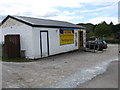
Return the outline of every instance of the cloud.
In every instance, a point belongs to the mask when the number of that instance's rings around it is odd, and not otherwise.
[[[65,1],[57,0],[1,0],[0,3],[0,7],[1,5],[0,10],[1,11],[0,14],[3,15],[22,15],[26,16],[24,15],[28,16],[41,17],[41,16],[46,17],[57,16],[57,15],[59,11],[56,7],[63,7],[74,8],[81,7],[83,6],[79,3],[73,0],[63,0]],[[65,14],[67,15],[68,14],[74,14],[67,11],[63,11],[65,12],[60,12]]]
[[[63,11],[63,14],[66,15],[75,15],[75,12],[65,11]]]
[[[118,21],[120,25],[120,2],[119,0],[118,7]]]
[[[6,16],[2,15],[0,15],[0,24],[1,22]]]
[[[57,16],[59,15],[55,12],[49,12],[42,16],[43,17],[47,17],[45,18],[49,17],[52,17]]]
[[[80,12],[83,13],[88,13],[97,12],[104,11],[108,11],[112,9],[116,10],[115,9],[117,10],[118,6],[118,2],[105,2],[106,4],[105,6],[104,3],[100,2],[103,4],[99,5],[94,6],[92,3],[92,5],[87,7],[86,5],[86,9],[81,10]],[[94,8],[91,9],[92,6]],[[97,4],[99,4],[98,2]],[[89,5],[90,5],[90,4],[89,3]],[[89,8],[89,7],[90,7],[91,8]]]
[[[100,4],[105,5],[109,3],[118,2],[120,1],[118,0],[79,0],[79,2],[84,3],[88,3],[94,5],[102,5]]]
[[[64,17],[64,16],[68,16],[66,17],[75,15],[75,12],[71,12],[67,11],[60,12],[59,10],[54,10],[56,11],[49,12],[42,16],[47,18],[51,17],[55,17],[60,16],[60,15]]]
[[[84,16],[78,15],[74,15],[74,13],[70,12],[63,11],[63,12],[60,13],[60,12],[56,15],[55,16],[51,16],[47,17],[47,18],[48,19],[56,20],[63,21],[68,21],[73,23],[77,23],[74,21],[79,20],[80,20],[84,18]],[[44,18],[46,19],[46,18],[46,17],[41,17]],[[69,15],[69,13],[70,13],[70,14]]]
[[[111,3],[117,2],[120,0],[0,0],[0,15],[4,15],[2,16],[9,15],[16,15],[27,16],[38,17],[51,19],[58,20],[68,21],[72,22],[72,21],[76,22],[76,21],[80,22],[83,20],[81,19],[88,20],[89,17],[82,13],[89,12],[89,16],[91,13],[91,16],[94,15],[98,15],[97,11],[98,12],[104,10],[112,9],[110,8],[115,6],[110,6],[102,7],[101,8],[97,7],[97,8],[93,10],[94,9],[85,9],[90,7],[88,6],[84,6],[88,4],[89,5],[108,5],[108,3],[110,3],[109,5],[111,5]],[[91,17],[90,17],[92,21],[92,18],[95,19],[95,17]],[[78,10],[79,10],[79,12],[75,12]],[[61,8],[62,6],[62,10]],[[81,9],[81,13],[80,11]]]
[[[27,12],[28,12],[28,11],[36,14],[37,12],[40,16],[42,13],[42,15],[47,13],[48,12],[53,9],[55,9],[55,7],[60,7],[58,6],[62,7],[75,8],[79,8],[85,6],[81,3],[89,3],[93,4],[95,3],[99,4],[97,3],[103,3],[101,4],[108,2],[114,2],[118,0],[104,0],[106,1],[100,0],[95,1],[97,0],[1,0],[0,2],[0,6],[1,6],[0,10],[4,10],[4,14],[10,14],[15,15],[16,13]]]
[[[96,13],[92,13],[89,15],[93,15],[96,16],[100,14],[98,13],[94,12]]]
[[[119,0],[118,7],[118,17],[120,17],[120,2]]]
[[[57,20],[62,21],[68,21],[74,23],[76,23],[71,21],[75,20],[80,19],[78,20],[85,18],[82,16],[69,16],[61,14],[61,15],[56,16],[52,17],[47,17],[47,19]]]
[[[95,17],[97,18],[93,18],[88,21],[90,23],[97,24],[103,22],[101,21],[106,21],[107,24],[108,22],[108,25],[111,21],[115,24],[118,24],[118,18],[116,17]]]
[[[120,25],[120,17],[118,17],[118,22]]]
[[[85,13],[86,12],[95,12],[107,9],[108,9],[112,8],[110,6],[108,7],[104,7],[95,9],[89,10],[83,10],[79,12],[81,12]]]

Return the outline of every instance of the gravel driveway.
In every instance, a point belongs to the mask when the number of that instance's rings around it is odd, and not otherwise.
[[[77,88],[118,88],[118,62],[120,65],[120,62],[115,61],[111,63],[110,64],[107,69],[105,73],[99,75],[91,80],[88,81],[84,83],[77,86]]]
[[[67,53],[54,56],[53,56],[35,61],[34,62],[20,63],[2,62],[2,87],[5,88],[42,88],[51,86],[56,84],[57,83],[62,81],[68,77],[76,72],[85,68],[90,68],[88,67],[94,66],[98,63],[111,59],[115,59],[118,58],[118,45],[108,45],[108,49],[107,49],[102,52],[96,52],[96,53],[81,51],[76,51]]]

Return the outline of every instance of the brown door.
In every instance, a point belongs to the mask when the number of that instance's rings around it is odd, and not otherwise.
[[[78,42],[79,48],[82,47],[83,47],[83,31],[78,31]]]
[[[20,35],[6,35],[5,38],[5,49],[6,57],[11,58],[19,58],[20,56]]]

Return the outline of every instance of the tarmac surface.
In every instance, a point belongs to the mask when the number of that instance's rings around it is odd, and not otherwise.
[[[111,63],[108,67],[105,73],[99,75],[95,77],[91,80],[77,86],[77,88],[118,88],[118,62],[120,66],[120,62],[115,61]]]
[[[108,49],[107,49],[102,52],[97,52],[95,53],[91,52],[79,51],[75,51],[58,55],[53,56],[46,58],[41,59],[33,62],[22,63],[6,62],[2,62],[2,87],[5,88],[44,88],[53,86],[58,83],[63,82],[67,79],[68,81],[72,79],[73,78],[69,79],[70,75],[71,76],[73,77],[75,73],[79,74],[75,76],[79,77],[77,76],[81,73],[80,72],[78,73],[76,72],[86,69],[84,68],[88,68],[93,67],[99,63],[105,62],[109,60],[113,60],[118,59],[118,45],[114,45],[110,44],[109,46],[108,44]],[[75,88],[75,85],[79,85],[78,87],[98,87],[102,88],[104,86],[100,85],[97,86],[96,82],[103,84],[104,80],[103,82],[99,75],[98,77],[98,81],[96,78],[96,81],[92,81],[94,85],[92,86],[92,84],[88,82],[87,84],[83,84],[82,86],[76,83],[75,81],[74,86]],[[108,75],[104,77],[113,77],[113,80],[112,78],[111,78],[114,84],[112,85],[111,86],[109,82],[107,85],[107,83],[104,85],[109,88],[114,87],[118,87],[117,84],[116,78],[114,78],[115,75],[108,76],[110,75]],[[107,73],[109,74],[109,73],[111,74],[111,72],[108,72],[112,69],[112,71],[115,72],[117,73],[117,69],[116,72],[114,67],[113,69],[110,67],[111,69],[109,69]],[[72,86],[68,83],[68,86],[63,88],[68,88],[69,85],[70,86]],[[105,79],[106,83],[107,82],[109,79]],[[92,74],[91,71],[90,73]],[[114,66],[114,64],[112,65]],[[83,76],[84,78],[84,75]]]

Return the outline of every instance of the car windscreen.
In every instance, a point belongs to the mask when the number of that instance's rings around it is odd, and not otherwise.
[[[97,44],[103,44],[102,41],[96,41]]]
[[[103,42],[102,40],[103,44],[107,44],[104,40]]]

